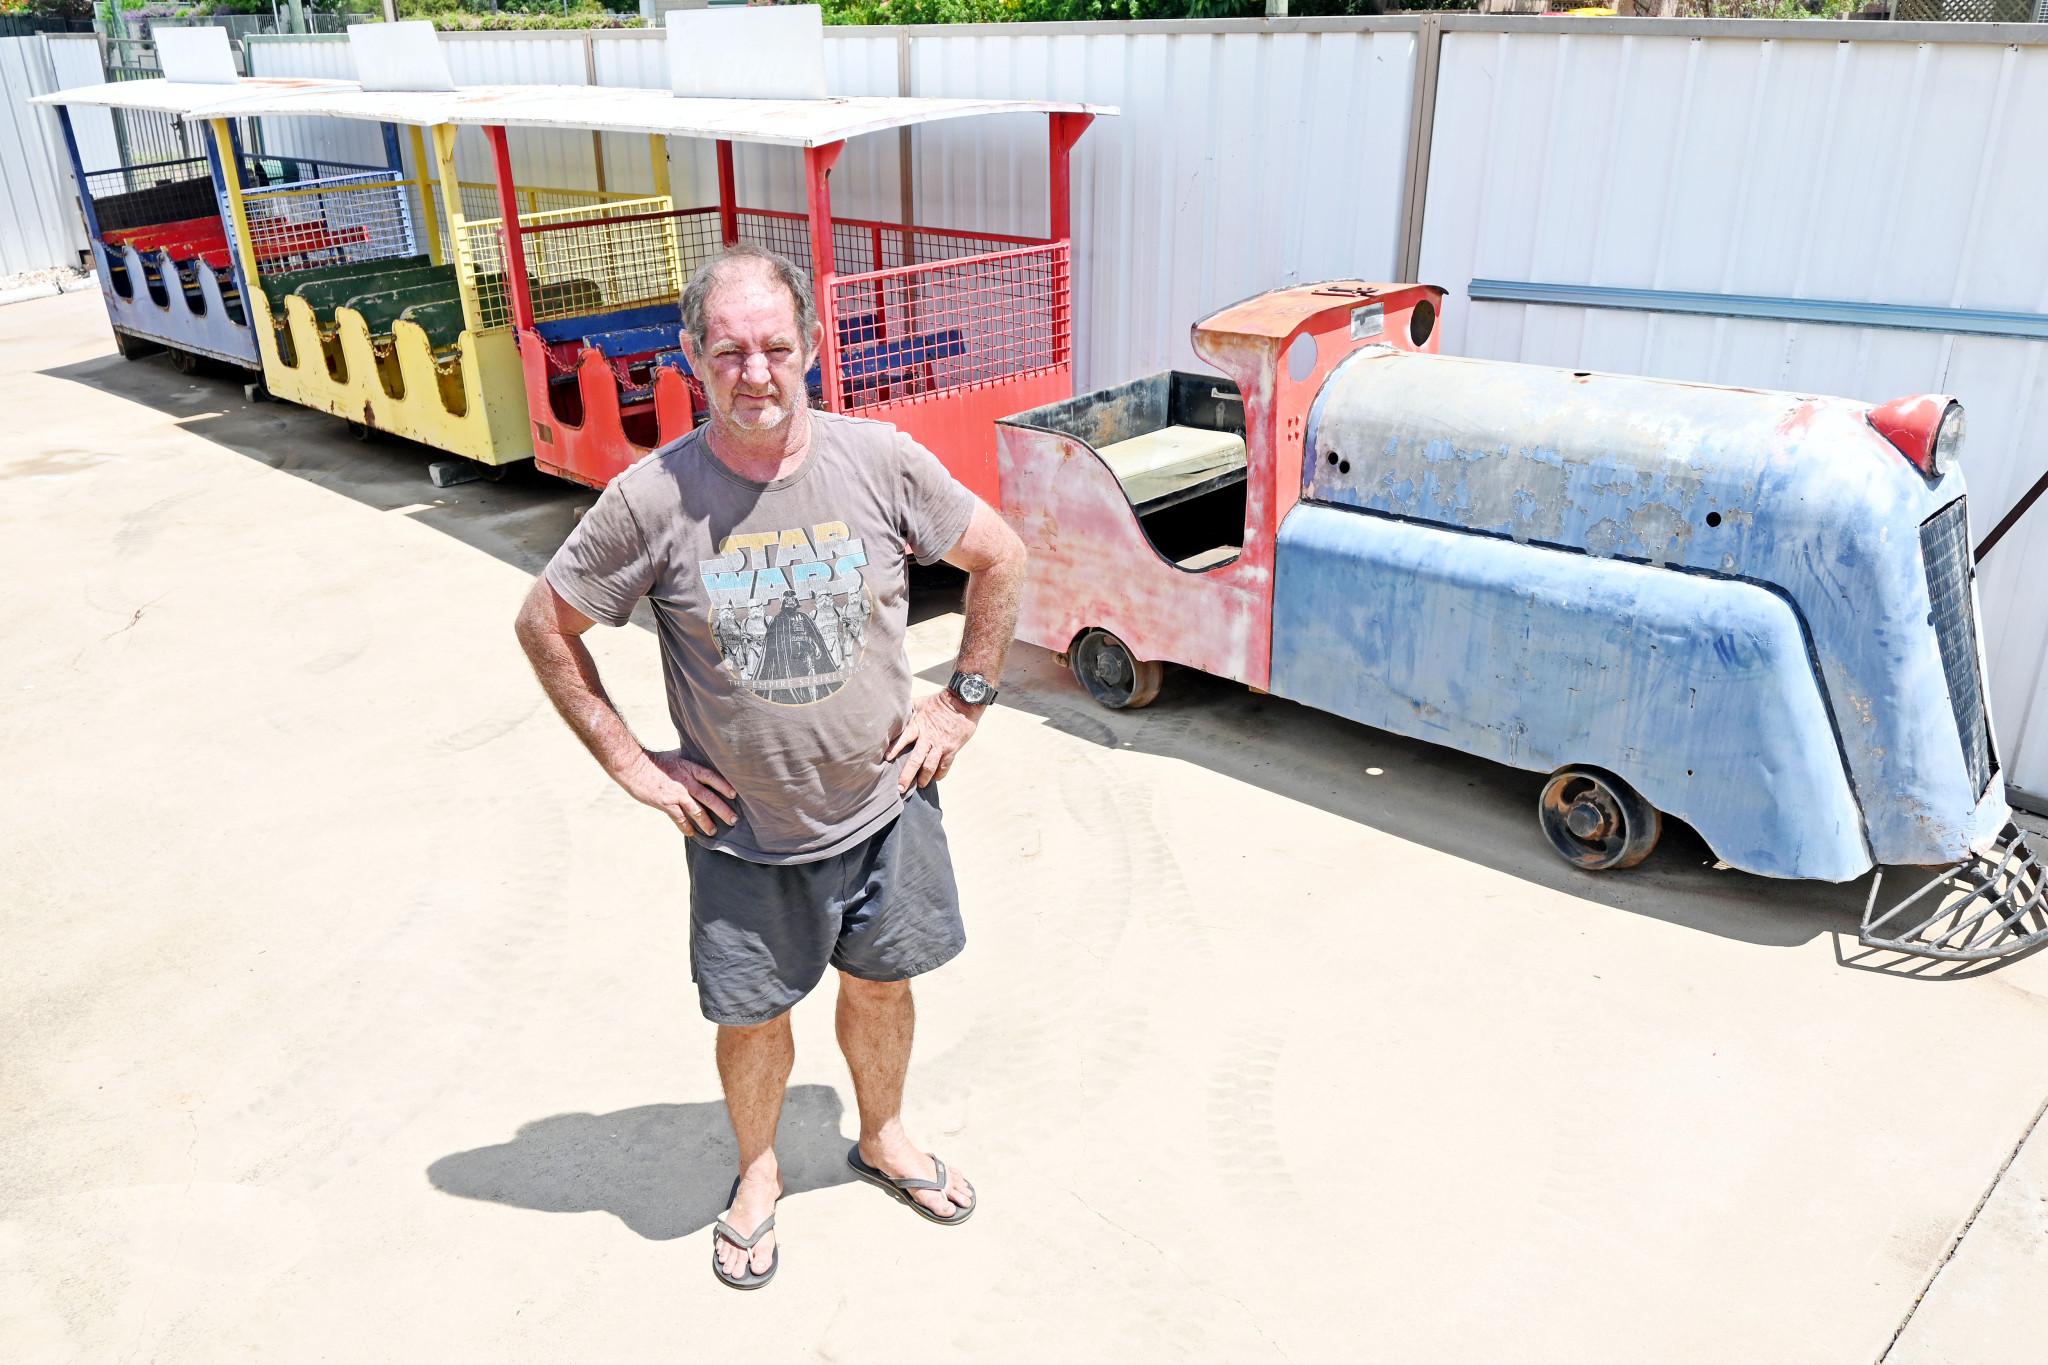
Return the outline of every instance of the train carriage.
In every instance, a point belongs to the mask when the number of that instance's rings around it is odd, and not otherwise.
[[[397,121],[377,119],[387,151],[386,166],[278,187],[245,185],[228,176],[229,221],[254,286],[250,300],[266,383],[273,395],[345,418],[359,433],[390,432],[491,467],[531,458],[521,367],[510,335],[492,323],[493,301],[504,294],[504,281],[464,255],[473,217],[496,201],[490,183],[462,180],[455,164],[456,127],[442,123],[407,128],[415,169],[408,175]],[[527,201],[549,209],[596,206],[628,197],[603,191],[535,187]],[[329,102],[363,94],[352,85],[277,110],[315,118]],[[223,119],[213,124],[216,145],[229,146],[234,132]]]
[[[202,356],[257,372],[264,363],[248,299],[248,265],[232,245],[223,152],[204,127],[188,118],[196,109],[228,106],[248,95],[283,101],[306,87],[306,81],[230,79],[227,83],[171,80],[123,81],[40,97],[33,102],[54,105],[74,175],[103,297],[121,354],[132,359],[164,348],[181,369],[191,370]],[[227,155],[238,168],[237,181],[276,195],[330,177],[359,175],[373,168],[265,151],[260,124],[231,117]],[[83,128],[74,111],[104,111],[104,122]]]

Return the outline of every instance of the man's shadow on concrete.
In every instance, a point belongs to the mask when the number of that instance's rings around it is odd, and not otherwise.
[[[426,1170],[430,1183],[443,1193],[547,1212],[609,1212],[644,1238],[669,1241],[704,1229],[725,1210],[737,1165],[737,1150],[723,1102],[647,1105],[606,1114],[562,1114],[524,1124],[510,1142],[452,1154],[436,1161]],[[788,1089],[775,1142],[787,1196],[849,1182],[855,1178],[844,1160],[850,1143],[839,1131],[844,1107],[835,1089],[824,1085],[800,1085]]]

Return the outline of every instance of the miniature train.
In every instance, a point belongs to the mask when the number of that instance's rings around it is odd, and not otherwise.
[[[1566,860],[1593,871],[1634,866],[1655,848],[1665,813],[1687,821],[1728,865],[1766,876],[1846,881],[1883,864],[1958,867],[1963,893],[1877,914],[1874,884],[1865,940],[1953,958],[2009,953],[2048,937],[2041,867],[2010,819],[1984,686],[1963,477],[1955,461],[1963,409],[1939,394],[1884,405],[1447,357],[1435,353],[1440,289],[1344,280],[1276,291],[1223,310],[1194,328],[1195,350],[1231,380],[1170,371],[1007,417],[999,426],[1003,511],[1032,554],[1018,635],[1061,655],[1097,702],[1141,706],[1158,694],[1164,662],[1187,665],[1380,728],[1549,775],[1537,811],[1543,832]]]

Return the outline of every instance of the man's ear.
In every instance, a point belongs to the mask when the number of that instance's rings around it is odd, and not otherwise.
[[[821,357],[824,332],[822,321],[813,324],[809,338],[808,353],[806,357],[806,362]]]
[[[680,332],[679,340],[681,348],[692,373],[698,375],[702,373],[697,344],[686,329]]]

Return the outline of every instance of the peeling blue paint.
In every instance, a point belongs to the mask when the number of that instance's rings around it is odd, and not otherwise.
[[[1812,730],[1778,735],[1783,744],[1846,764],[1870,849],[1880,863],[1939,865],[1960,860],[2005,818],[2002,799],[1973,792],[1948,700],[1919,547],[1919,524],[1965,493],[1959,469],[1930,482],[1867,424],[1867,405],[1847,401],[1370,349],[1344,361],[1315,399],[1304,442],[1303,495],[1320,503],[1483,534],[1456,537],[1468,555],[1484,557],[1483,545],[1527,545],[1589,583],[1611,568],[1663,570],[1676,604],[1714,599],[1710,575],[1765,585],[1788,603],[1808,636],[1825,709]],[[1740,740],[1717,725],[1674,723],[1653,743],[1698,758]],[[1507,686],[1468,701],[1477,716],[1524,717],[1545,701]],[[1391,533],[1386,518],[1359,518],[1355,545],[1361,554]],[[1525,752],[1555,752],[1548,721],[1527,724]],[[1302,648],[1282,633],[1276,604],[1274,663]],[[1680,614],[1670,622],[1690,639],[1695,630]],[[1777,772],[1792,759],[1779,755],[1762,771]],[[1392,591],[1368,576],[1360,591]],[[1437,611],[1433,597],[1403,610]]]
[[[1350,718],[1538,772],[1584,763],[1615,771],[1660,809],[1693,825],[1725,861],[1760,875],[1846,880],[1869,869],[1859,812],[1845,777],[1797,619],[1785,600],[1756,585],[1677,574],[1305,503],[1292,511],[1279,532],[1271,692]]]

